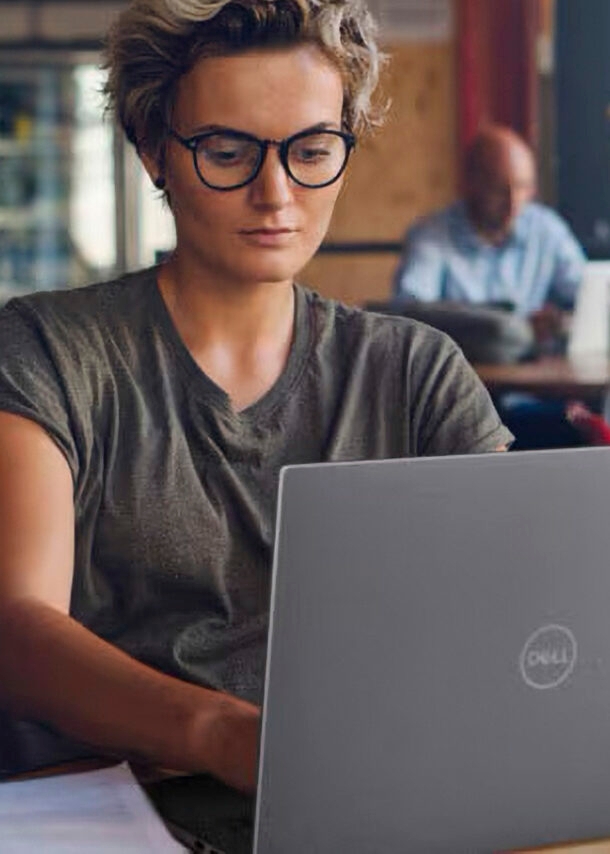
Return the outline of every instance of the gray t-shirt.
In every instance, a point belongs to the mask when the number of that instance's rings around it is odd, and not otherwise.
[[[513,438],[500,422],[487,393],[457,347],[446,336],[408,319],[371,314],[327,300],[299,286],[294,287],[296,312],[295,332],[286,367],[275,385],[257,402],[236,414],[226,394],[199,369],[176,331],[157,286],[154,268],[112,282],[72,291],[37,294],[10,302],[0,313],[0,408],[33,419],[47,431],[64,454],[73,475],[76,519],[75,567],[70,613],[82,624],[136,658],[176,677],[231,692],[259,704],[262,696],[278,474],[285,464],[492,451]]]

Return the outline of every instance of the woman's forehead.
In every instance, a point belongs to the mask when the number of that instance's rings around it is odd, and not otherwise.
[[[270,134],[269,125],[281,126],[297,123],[298,129],[323,123],[340,123],[343,103],[343,83],[340,71],[317,47],[309,45],[302,45],[295,48],[255,50],[230,56],[208,57],[199,60],[190,72],[180,80],[173,118],[179,121],[183,129],[194,131],[205,125],[221,125]]]

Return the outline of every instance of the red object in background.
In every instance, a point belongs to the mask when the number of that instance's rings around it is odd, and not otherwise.
[[[476,132],[484,124],[494,122],[508,125],[520,134],[536,149],[538,136],[537,117],[537,78],[536,45],[540,24],[540,9],[538,0],[457,0],[458,38],[459,143],[462,154]]]
[[[582,435],[589,444],[599,446],[606,446],[610,445],[610,426],[602,416],[593,413],[583,404],[579,402],[570,402],[566,409],[566,418]]]

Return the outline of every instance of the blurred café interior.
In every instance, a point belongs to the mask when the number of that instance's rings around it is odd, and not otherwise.
[[[609,384],[605,263],[610,257],[610,178],[608,141],[610,132],[610,59],[606,35],[610,30],[610,4],[605,0],[395,0],[369,0],[380,24],[388,60],[383,89],[390,97],[384,126],[358,144],[329,234],[316,257],[303,272],[300,280],[324,295],[350,304],[378,309],[391,306],[394,273],[400,260],[406,229],[418,219],[447,206],[460,195],[463,157],[471,138],[488,123],[499,123],[515,130],[534,150],[537,167],[537,198],[563,216],[585,252],[591,277],[583,311],[573,317],[551,358],[547,352],[512,353],[510,347],[481,354],[456,336],[492,393],[525,392],[543,399],[583,401],[590,413],[603,417]],[[130,147],[104,115],[100,61],[101,37],[123,3],[118,0],[0,0],[0,303],[32,290],[76,287],[154,263],[173,247],[172,219]]]

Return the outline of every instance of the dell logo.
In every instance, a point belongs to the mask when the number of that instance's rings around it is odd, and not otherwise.
[[[538,629],[528,639],[521,653],[519,661],[520,671],[523,678],[528,686],[541,690],[558,687],[570,676],[574,669],[577,658],[577,645],[573,633],[568,629],[559,625],[549,625]]]

